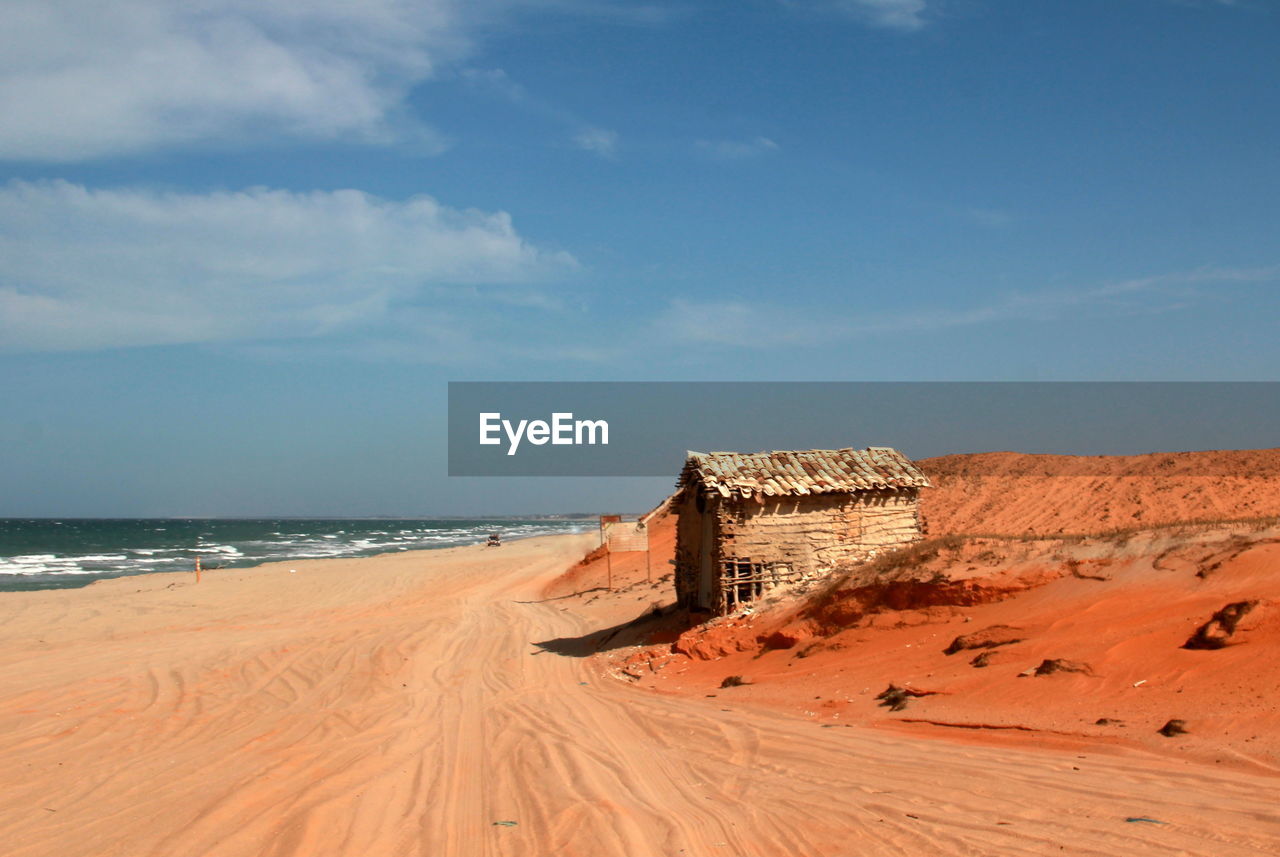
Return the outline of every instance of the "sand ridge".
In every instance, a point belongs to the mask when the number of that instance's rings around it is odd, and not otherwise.
[[[921,492],[921,508],[931,536],[965,533],[1059,535],[1139,528],[1175,522],[1280,516],[1280,449],[1181,452],[1123,456],[1037,455],[1003,452],[943,456],[917,461],[935,487]]]

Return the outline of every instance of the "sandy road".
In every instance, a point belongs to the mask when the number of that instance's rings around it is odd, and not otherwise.
[[[692,699],[645,692],[596,675],[589,661],[539,649],[537,642],[583,634],[590,626],[555,603],[521,603],[583,551],[582,538],[560,537],[513,543],[496,552],[470,548],[352,561],[302,563],[208,576],[198,587],[163,576],[127,579],[70,592],[0,595],[0,849],[14,857],[326,855],[522,855],[1017,855],[1280,854],[1280,780],[1139,755],[1107,756],[969,747],[850,728],[833,728],[726,704],[728,695]],[[1168,823],[1125,822],[1134,815]]]

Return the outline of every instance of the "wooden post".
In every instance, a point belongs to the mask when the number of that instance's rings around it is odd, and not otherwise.
[[[609,544],[608,531],[607,526],[620,523],[622,520],[622,515],[600,515],[600,524],[601,544],[605,547],[608,576],[607,589],[612,592],[612,574],[611,549]]]
[[[652,582],[651,571],[651,551],[648,544],[648,540],[646,537],[646,581],[650,583]]]
[[[195,559],[195,566],[196,582],[199,583],[201,579],[202,566],[201,565],[201,559],[198,555]]]

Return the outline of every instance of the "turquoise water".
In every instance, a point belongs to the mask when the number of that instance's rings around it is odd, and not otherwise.
[[[0,591],[79,587],[101,578],[156,572],[191,571],[198,555],[205,567],[244,567],[277,560],[367,556],[379,553],[482,543],[490,532],[500,532],[505,540],[552,534],[582,532],[596,524],[581,520],[299,519],[0,519]]]

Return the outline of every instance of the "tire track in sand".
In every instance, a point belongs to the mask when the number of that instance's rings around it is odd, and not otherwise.
[[[0,662],[0,771],[7,771],[6,800],[0,803],[0,837],[13,857],[173,857],[327,857],[331,855],[465,857],[720,855],[738,857],[870,855],[1254,855],[1280,852],[1278,781],[1136,754],[1082,759],[1056,753],[970,747],[854,729],[822,729],[805,721],[705,700],[642,691],[595,674],[591,662],[538,650],[534,642],[587,632],[585,620],[546,605],[517,603],[582,554],[583,538],[519,542],[492,553],[481,548],[305,566],[306,581],[268,567],[251,574],[211,576],[181,602],[199,629],[176,627],[164,600],[135,610],[131,599],[176,597],[120,587],[56,597],[55,621],[76,623],[61,643]],[[0,643],[32,632],[43,594],[6,613],[0,598]],[[122,610],[135,618],[127,640],[115,637]],[[1169,825],[1127,824],[1125,816],[1153,816]]]

